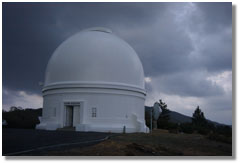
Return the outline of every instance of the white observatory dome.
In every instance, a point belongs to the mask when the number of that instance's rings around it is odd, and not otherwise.
[[[111,84],[130,85],[139,88],[144,89],[144,75],[142,65],[136,53],[129,45],[129,44],[113,34],[110,30],[102,28],[93,28],[91,29],[85,30],[74,35],[62,43],[55,51],[50,59],[47,67],[45,81],[44,85],[45,87],[58,84],[100,84],[105,83]]]
[[[120,133],[124,132],[128,133],[135,132],[148,132],[148,128],[145,126],[144,107],[145,98],[146,94],[144,86],[144,74],[141,62],[135,51],[124,41],[113,34],[110,30],[103,28],[92,28],[80,32],[74,35],[62,43],[55,51],[49,61],[47,66],[44,85],[42,90],[43,94],[43,110],[41,122],[36,128],[38,129],[53,130],[65,128],[71,128],[77,131],[115,132]]]

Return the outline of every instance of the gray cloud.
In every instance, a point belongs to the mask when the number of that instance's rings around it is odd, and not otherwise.
[[[17,91],[13,90],[3,87],[3,94],[2,92],[3,98],[3,104],[2,108],[5,110],[9,110],[11,106],[22,107],[23,109],[28,108],[34,108],[34,109],[42,107],[43,99],[40,95],[26,92],[24,91]]]
[[[186,71],[188,72],[182,72],[180,73],[161,76],[158,78],[153,78],[153,83],[154,87],[152,88],[156,88],[165,93],[174,95],[177,94],[181,96],[187,96],[204,97],[220,95],[224,94],[224,90],[220,86],[213,84],[205,78],[207,77],[206,73],[204,72]]]
[[[23,89],[36,92],[39,91],[38,81],[43,81],[45,67],[49,58],[57,46],[68,37],[82,29],[94,26],[101,26],[112,27],[116,25],[125,26],[125,30],[128,28],[135,28],[140,25],[146,23],[150,23],[152,18],[154,18],[154,12],[162,8],[164,9],[165,4],[155,5],[151,3],[146,4],[140,3],[138,4],[132,3],[70,3],[5,3],[3,5],[3,81],[4,85],[16,89]],[[25,80],[31,78],[31,81]],[[21,79],[17,77],[21,75]]]
[[[232,5],[233,4],[224,2],[222,3],[196,3],[197,8],[199,9],[202,14],[204,21],[203,23],[202,21],[204,28],[204,32],[213,33],[215,33],[222,29],[232,25]]]
[[[184,112],[190,107],[194,108],[197,103],[201,104],[212,119],[216,119],[212,111],[228,111],[231,113],[232,103],[231,90],[226,91],[224,86],[231,85],[231,80],[232,76],[223,76],[228,72],[232,71],[232,3],[3,3],[3,85],[6,90],[13,94],[3,94],[3,105],[10,105],[20,101],[20,99],[10,95],[14,94],[18,95],[19,92],[35,96],[41,94],[41,89],[38,85],[38,81],[44,81],[44,73],[48,60],[58,45],[70,36],[85,28],[96,26],[102,26],[110,28],[114,33],[128,42],[137,52],[143,64],[145,75],[153,80],[145,85],[148,92],[147,105],[161,98],[166,98],[173,110]],[[230,116],[225,120],[220,120],[221,116],[225,112],[221,112],[216,116],[220,121],[229,122]],[[176,98],[180,101],[172,101],[171,98]],[[219,84],[219,78],[224,80]],[[185,104],[179,105],[182,100]],[[32,96],[25,96],[26,99]]]

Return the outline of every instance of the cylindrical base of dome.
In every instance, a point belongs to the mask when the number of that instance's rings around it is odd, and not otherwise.
[[[112,88],[65,88],[59,89],[53,89],[45,90],[44,93],[43,114],[41,122],[37,127],[38,129],[55,130],[59,128],[72,127],[77,131],[83,131],[88,132],[92,131],[99,132],[126,133],[142,132],[145,133],[149,131],[145,124],[144,110],[145,92],[141,93],[138,91],[129,90]]]

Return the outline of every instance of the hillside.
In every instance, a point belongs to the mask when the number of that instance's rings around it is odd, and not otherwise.
[[[169,110],[169,115],[170,119],[169,121],[173,123],[188,123],[192,122],[192,118],[188,116],[184,115],[174,111]],[[150,111],[151,109],[152,111],[153,107],[145,106],[145,113],[149,113]]]
[[[184,115],[180,113],[173,111],[169,110],[169,115],[170,119],[169,121],[173,123],[191,123],[192,121],[192,117]],[[154,109],[152,108],[154,107],[145,106],[145,112],[150,112],[150,110]],[[206,120],[214,124],[215,125],[225,125],[214,121],[208,120]]]
[[[232,156],[232,145],[230,144],[210,140],[205,136],[198,134],[176,134],[170,133],[166,130],[155,130],[150,134],[139,133],[125,134],[118,134],[113,136],[108,140],[102,142],[95,145],[83,148],[79,146],[77,146],[70,148],[60,148],[56,150],[53,150],[29,153],[21,155],[59,156]],[[190,157],[188,158],[194,158]]]

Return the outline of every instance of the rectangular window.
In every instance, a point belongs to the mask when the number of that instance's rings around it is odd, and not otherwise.
[[[92,117],[97,117],[97,108],[92,108]]]
[[[53,111],[53,116],[56,117],[56,106]]]

